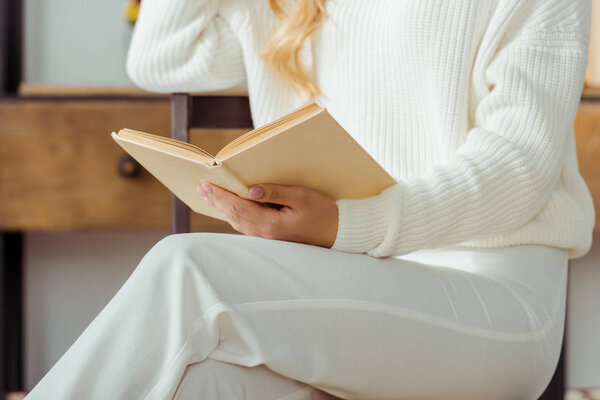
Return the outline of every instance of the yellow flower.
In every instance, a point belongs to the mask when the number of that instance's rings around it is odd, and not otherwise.
[[[128,0],[125,6],[124,12],[127,20],[131,25],[134,25],[137,19],[139,11],[140,6],[138,2],[134,0]]]

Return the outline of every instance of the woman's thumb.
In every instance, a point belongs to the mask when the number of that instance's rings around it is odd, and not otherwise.
[[[250,187],[249,192],[249,197],[255,200],[259,200],[265,202],[287,205],[289,205],[290,197],[288,187],[280,185],[272,184],[261,184]]]

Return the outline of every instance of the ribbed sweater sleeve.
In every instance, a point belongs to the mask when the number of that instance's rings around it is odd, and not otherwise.
[[[464,142],[446,162],[434,166],[426,175],[399,182],[376,196],[360,200],[342,199],[337,201],[339,216],[337,237],[331,249],[355,253],[365,252],[374,257],[401,255],[422,248],[451,245],[472,239],[488,238],[515,230],[534,218],[547,201],[558,181],[566,156],[566,137],[571,133],[578,107],[588,58],[588,34],[585,22],[572,35],[555,31],[565,13],[551,12],[536,24],[538,31],[526,30],[499,44],[496,52],[484,69],[488,90],[476,107],[474,122]],[[579,7],[589,7],[589,2],[578,1]],[[566,6],[569,2],[557,2]]]
[[[241,44],[222,15],[225,11],[222,0],[143,0],[141,4],[138,18],[133,33],[127,57],[126,65],[127,73],[134,84],[149,91],[160,92],[188,92],[214,90],[235,86],[245,83],[246,77]],[[227,12],[235,12],[233,7],[227,7]]]

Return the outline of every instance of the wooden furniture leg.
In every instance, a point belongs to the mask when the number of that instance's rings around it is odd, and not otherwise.
[[[559,361],[553,377],[545,391],[539,398],[538,400],[564,400],[566,392],[566,361],[567,343],[568,313],[566,311],[563,341]],[[568,291],[567,289],[566,310],[568,311]],[[569,273],[571,272],[570,263],[569,261]]]
[[[23,344],[22,333],[22,259],[22,241],[23,235],[19,232],[1,232],[0,237],[0,395],[4,396],[8,391],[21,391],[23,386],[22,373],[23,368],[22,353]]]
[[[189,143],[190,107],[191,103],[189,94],[185,93],[173,93],[171,99],[171,121],[172,127],[171,138]],[[190,208],[172,193],[172,234],[190,232]]]

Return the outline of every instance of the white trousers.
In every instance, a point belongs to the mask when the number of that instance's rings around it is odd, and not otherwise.
[[[73,344],[27,396],[26,400],[97,399],[248,399],[252,400],[295,399],[537,399],[547,385],[558,362],[564,327],[568,262],[566,249],[532,245],[485,249],[451,247],[421,250],[399,257],[375,258],[362,254],[350,254],[315,246],[235,234],[199,232],[171,235],[159,241],[145,256],[122,287]]]

